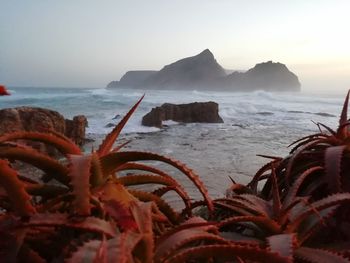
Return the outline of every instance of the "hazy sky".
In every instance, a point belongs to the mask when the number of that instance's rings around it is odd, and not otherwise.
[[[343,91],[350,88],[350,0],[289,0],[253,0],[249,1],[221,0],[126,0],[122,1],[114,0],[0,0],[0,82],[12,86],[57,86],[80,87],[104,87],[110,80],[117,80],[129,69],[159,69],[163,66],[181,58],[197,54],[207,47],[211,50],[220,64],[227,69],[247,69],[260,62],[271,60],[284,63],[299,76],[304,90],[314,90],[318,88],[331,91]]]

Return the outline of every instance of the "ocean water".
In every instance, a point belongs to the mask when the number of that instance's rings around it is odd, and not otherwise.
[[[105,126],[110,123],[117,123],[121,118],[113,119],[116,115],[123,116],[145,92],[145,98],[124,129],[121,141],[132,139],[131,143],[127,146],[127,150],[143,150],[155,152],[176,158],[189,166],[197,172],[208,188],[210,193],[214,197],[221,196],[230,183],[229,176],[237,181],[246,183],[267,160],[255,155],[260,154],[279,156],[285,156],[290,151],[287,147],[290,143],[299,138],[318,131],[317,126],[312,122],[321,122],[333,128],[337,127],[339,117],[345,95],[339,96],[298,93],[270,93],[262,91],[246,93],[213,92],[191,91],[153,91],[110,89],[39,88],[10,88],[11,96],[0,97],[0,109],[19,106],[31,106],[49,108],[59,112],[67,118],[71,118],[75,115],[83,114],[87,116],[89,124],[87,131],[88,136],[96,140],[86,148],[97,147],[104,135],[112,129]],[[141,125],[142,116],[155,107],[167,102],[172,103],[189,103],[195,101],[201,102],[208,101],[216,101],[219,105],[219,113],[225,122],[221,124],[179,124],[172,122],[164,129],[145,127]],[[198,197],[197,193],[190,183],[175,171],[169,171],[188,187],[188,191],[192,193],[193,197]]]

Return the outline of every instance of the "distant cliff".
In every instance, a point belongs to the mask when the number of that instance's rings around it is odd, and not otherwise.
[[[270,61],[258,64],[253,68],[245,72],[233,72],[229,74],[218,64],[210,50],[206,49],[198,55],[182,59],[175,62],[164,67],[159,71],[129,71],[118,81],[112,81],[106,86],[109,88],[131,88],[154,89],[184,89],[242,91],[262,90],[275,91],[299,91],[301,86],[297,76],[293,73],[283,64]]]
[[[301,85],[297,76],[289,70],[284,64],[280,63],[275,63],[271,61],[266,62],[258,64],[254,67],[245,72],[234,72],[228,75],[224,78],[220,80],[220,86],[224,89],[228,90],[233,89],[239,91],[248,91],[260,89],[260,90],[275,91],[300,91]]]
[[[107,86],[109,88],[121,86],[119,87],[135,87],[142,84],[146,79],[158,71],[147,70],[143,70],[145,71],[130,71],[126,72],[120,80],[121,81],[114,81],[110,82]]]

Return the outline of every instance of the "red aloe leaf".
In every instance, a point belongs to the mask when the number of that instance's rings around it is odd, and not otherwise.
[[[324,159],[325,157],[325,166],[326,176],[329,189],[330,187],[331,192],[340,192],[342,191],[341,182],[341,163],[343,154],[347,146],[345,145],[340,145],[342,146],[337,146],[329,147],[326,149]]]
[[[173,180],[170,180],[167,178],[150,174],[131,174],[133,175],[122,176],[124,177],[119,177],[118,180],[119,182],[126,186],[138,185],[145,184],[160,184],[164,185],[169,186],[173,185]]]
[[[280,213],[282,205],[281,206],[281,201],[280,197],[278,184],[276,174],[275,169],[272,165],[272,171],[271,175],[272,179],[272,197],[273,195],[272,205],[275,218],[276,217],[278,217]]]
[[[124,163],[126,164],[120,166],[117,171],[134,170],[139,170],[153,173],[159,175],[168,179],[169,180],[171,180],[176,187],[174,189],[170,189],[176,191],[183,200],[185,204],[185,205],[188,209],[189,213],[190,216],[191,214],[191,210],[190,206],[191,206],[190,198],[186,191],[184,189],[176,180],[166,173],[161,170],[158,169],[151,166],[139,163],[134,163],[128,162],[130,163]]]
[[[18,139],[25,140],[38,141],[50,145],[54,147],[62,153],[65,154],[81,154],[81,151],[79,147],[67,138],[61,138],[65,135],[58,136],[50,133],[32,132],[25,132],[21,131],[19,132],[14,132],[6,134],[0,136],[0,143],[7,142],[5,141],[20,140]]]
[[[279,235],[274,235],[267,238],[268,247],[271,252],[275,252],[284,257],[288,258],[290,262],[293,262],[293,253],[294,247],[296,244],[296,238],[295,234],[281,234]]]
[[[251,214],[258,215],[265,215],[263,216],[271,215],[271,208],[268,202],[253,195],[245,194],[241,195],[232,196],[231,198],[223,198],[215,200],[216,205],[224,202],[226,203],[237,207],[242,208]]]
[[[210,241],[210,243],[214,242],[218,244],[227,244],[230,242],[223,238],[218,235],[206,232],[198,229],[188,229],[180,231],[174,234],[162,243],[157,246],[154,257],[156,258],[155,262],[161,262],[170,256],[175,252],[183,247],[186,247],[186,245],[197,241],[203,243],[206,241]]]
[[[97,154],[98,153],[93,152],[91,155],[91,171],[90,182],[92,187],[97,187],[97,186],[102,184],[103,182],[103,173],[99,157]]]
[[[295,200],[298,190],[299,192],[300,187],[307,177],[317,171],[322,171],[324,168],[320,166],[317,166],[310,168],[305,171],[296,179],[294,183],[289,190],[283,202],[283,209],[285,210]]]
[[[345,202],[350,202],[350,193],[338,193],[329,196],[317,201],[310,204],[304,205],[306,204],[302,205],[301,204],[300,202],[298,206],[296,206],[291,210],[290,217],[291,222],[289,226],[288,227],[288,231],[292,233],[295,229],[299,227],[300,223],[304,220],[309,216],[314,214],[319,216],[321,221],[321,215],[320,217],[319,212],[323,210],[328,208],[337,206]]]
[[[37,184],[27,184],[25,187],[26,191],[31,195],[38,196],[42,196],[46,198],[53,198],[60,195],[67,193],[69,190],[68,188],[57,185],[53,185],[43,184],[35,183]]]
[[[164,194],[168,191],[172,190],[176,192],[182,199],[184,202],[186,207],[190,208],[191,205],[189,196],[187,194],[179,185],[176,181],[169,176],[168,177],[160,176],[145,174],[136,174],[134,175],[129,175],[121,177],[118,178],[118,181],[124,185],[127,186],[139,185],[144,184],[159,184],[164,185],[167,187],[161,189],[163,189],[162,195],[163,194]],[[162,196],[158,194],[160,193],[160,189],[158,189],[157,196]]]
[[[129,192],[141,201],[144,202],[154,202],[162,213],[167,216],[167,217],[173,224],[177,224],[179,219],[179,216],[177,212],[173,210],[169,204],[162,199],[158,197],[158,196],[151,193],[146,192],[137,190],[129,190]]]
[[[141,234],[141,239],[136,249],[137,254],[139,258],[142,262],[151,263],[153,255],[154,247],[154,239],[152,227],[152,213],[151,211],[152,207],[152,203],[136,203],[132,205],[131,210],[134,217],[138,226],[139,230]]]
[[[103,235],[103,238],[97,251],[94,259],[94,263],[108,263],[107,259],[107,255],[108,251],[107,243],[105,235]]]
[[[0,96],[7,96],[11,94],[9,93],[4,85],[0,85]]]
[[[40,169],[51,176],[55,179],[62,183],[67,185],[69,181],[68,175],[68,169],[64,166],[54,159],[44,154],[42,154],[32,149],[23,149],[18,147],[14,147],[0,146],[0,158],[4,158],[14,160],[19,160],[32,165]]]
[[[29,216],[37,211],[34,208],[30,202],[31,198],[25,190],[24,184],[19,180],[17,172],[9,166],[8,162],[4,160],[0,160],[0,184],[5,190],[13,206],[13,209],[16,214],[20,216]]]
[[[287,183],[290,184],[290,180],[292,169],[292,167],[296,159],[299,158],[301,153],[309,148],[310,148],[315,145],[322,143],[326,143],[328,141],[325,139],[319,139],[321,140],[313,141],[307,143],[301,147],[296,150],[291,156],[287,164],[285,176]]]
[[[266,164],[257,171],[253,178],[249,183],[250,184],[246,185],[252,189],[254,193],[257,193],[257,188],[259,180],[261,177],[265,172],[270,170],[273,164],[276,164],[281,161],[279,160],[274,160]]]
[[[106,240],[104,237],[102,241],[98,240],[92,240],[85,243],[74,252],[68,260],[65,261],[68,263],[100,263],[115,262],[122,263],[133,262],[132,256],[133,257],[132,253],[135,247],[140,239],[140,235],[132,232],[125,232],[127,233],[122,233],[112,239]]]
[[[213,201],[215,208],[220,208],[224,210],[226,212],[228,212],[244,216],[256,216],[260,214],[255,210],[253,208],[251,209],[248,207],[244,207],[240,205],[235,204],[231,204],[217,200]]]
[[[300,259],[304,261],[315,263],[330,263],[328,262],[337,263],[349,263],[350,261],[339,254],[321,249],[312,248],[304,247],[299,247],[294,253],[295,257]]]
[[[136,202],[138,200],[131,194],[130,194],[128,190],[121,184],[112,180],[108,180],[105,184],[98,188],[94,190],[95,196],[99,197],[103,202],[107,202],[113,200],[117,202],[126,207],[128,207],[132,204]]]
[[[344,102],[343,107],[339,121],[339,126],[340,126],[347,122],[348,118],[347,117],[348,106],[350,90],[349,90],[346,97]]]
[[[115,226],[105,220],[94,217],[76,218],[71,216],[67,214],[59,213],[54,213],[48,214],[45,213],[41,214],[35,214],[26,222],[22,222],[22,227],[31,227],[51,226],[64,227],[78,229],[91,232],[95,232],[107,235],[109,237],[114,237],[116,234]]]
[[[281,157],[266,155],[262,154],[258,154],[255,156],[264,157],[262,158],[272,159],[276,161],[279,161],[283,159]]]
[[[296,150],[304,145],[305,145],[312,142],[316,142],[320,140],[320,139],[324,139],[323,140],[327,138],[326,136],[324,137],[317,137],[311,138],[308,140],[303,141],[295,145],[290,151],[291,154],[293,154]]]
[[[139,261],[134,260],[134,257],[139,256],[136,246],[140,243],[141,235],[137,233],[131,231],[127,231],[119,235],[115,238],[108,240],[108,245],[107,262],[116,262],[120,263],[137,262]],[[142,262],[151,262],[145,257],[141,258]]]
[[[208,232],[213,230],[212,226],[205,225],[201,225],[201,223],[208,223],[201,218],[197,217],[193,217],[178,227],[169,232],[162,236],[160,238],[157,242],[156,250],[154,256],[157,262],[163,262],[164,259],[169,257],[172,253],[189,243],[196,241],[204,242],[206,240],[215,241],[219,243],[228,243],[229,241],[215,234]]]
[[[102,143],[97,151],[100,157],[106,154],[109,153],[112,148],[114,143],[118,137],[121,131],[133,113],[141,102],[145,95],[143,95],[140,99],[130,110],[118,124],[112,131],[112,132],[108,134]]]
[[[108,214],[113,218],[114,218],[119,226],[125,231],[131,229],[137,229],[137,226],[134,218],[133,217],[129,207],[127,207],[115,200],[109,200],[104,203],[105,209]]]
[[[319,126],[321,126],[327,130],[331,135],[335,136],[336,134],[336,132],[332,129],[326,125],[321,123],[318,123]]]
[[[24,229],[18,229],[16,230],[12,230],[11,233],[3,231],[0,231],[0,255],[2,259],[6,259],[7,261],[5,262],[17,262],[18,260],[18,254],[23,244],[24,239],[27,231]]]
[[[199,178],[194,172],[194,171],[190,169],[185,165],[180,162],[164,156],[152,153],[144,152],[119,152],[115,153],[111,153],[101,158],[101,161],[104,172],[108,175],[119,166],[124,164],[128,162],[139,161],[145,161],[149,160],[160,161],[168,164],[178,169],[190,179],[202,194],[207,204],[209,211],[212,212],[213,210],[213,206],[211,198],[209,197],[207,189]]]
[[[254,246],[253,247],[242,245],[237,245],[233,243],[229,245],[205,245],[193,248],[184,249],[170,258],[165,261],[167,263],[180,263],[190,261],[191,259],[195,259],[199,260],[208,259],[213,257],[221,260],[222,261],[229,261],[236,260],[237,257],[239,257],[243,260],[247,260],[256,262],[277,263],[290,263],[289,259],[281,256],[276,253],[271,252],[264,249],[261,249]]]
[[[48,262],[35,251],[27,246],[22,246],[22,247],[18,256],[18,262],[25,262],[42,263],[46,263]]]
[[[103,241],[97,240],[92,240],[85,243],[74,252],[68,260],[67,258],[65,262],[70,263],[94,263],[96,258],[100,255],[102,256],[103,255],[99,254],[103,248]],[[102,261],[98,261],[96,262],[100,262]]]
[[[111,152],[117,152],[130,143],[132,140],[130,140],[126,141],[127,142],[120,144],[122,145],[119,145],[111,150]]]
[[[274,234],[278,234],[281,230],[281,226],[275,221],[267,217],[263,216],[233,216],[219,222],[218,225],[219,228],[225,227],[225,226],[242,222],[251,222],[268,231]]]
[[[328,219],[332,217],[336,211],[338,207],[339,206],[333,206],[335,207],[330,207],[318,212],[317,214],[310,216],[307,219],[306,218],[298,229],[298,238],[299,244],[302,244],[309,238],[320,228],[323,226],[325,226],[324,222]]]
[[[74,196],[75,197],[73,203],[75,213],[82,216],[86,216],[90,215],[90,179],[91,155],[69,155],[68,158],[70,162],[69,167],[69,172],[68,174],[70,178],[70,182]]]
[[[200,229],[201,231],[205,231],[209,233],[218,233],[218,228],[214,225],[217,223],[209,222],[200,217],[196,216],[194,216],[189,219],[180,225],[170,229],[164,234],[161,235],[157,240],[156,244],[157,246],[162,243],[176,233],[183,230],[190,229]]]
[[[303,144],[302,140],[303,141],[308,141],[310,139],[318,139],[320,137],[328,137],[325,134],[321,133],[317,133],[315,134],[306,136],[299,139],[293,142],[287,146],[288,148],[300,142]]]

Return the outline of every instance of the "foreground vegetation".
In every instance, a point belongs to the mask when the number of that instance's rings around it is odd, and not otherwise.
[[[213,201],[196,173],[180,162],[164,156],[147,152],[121,151],[125,143],[113,148],[122,129],[143,98],[138,102],[105,139],[98,149],[88,154],[82,153],[79,147],[63,136],[54,132],[41,133],[35,132],[16,132],[0,136],[0,257],[3,262],[270,262],[350,262],[350,141],[349,122],[347,116],[349,93],[345,101],[337,131],[318,123],[319,132],[294,142],[290,155],[285,158],[265,156],[271,160],[256,173],[249,184],[243,185],[233,182],[225,197]],[[164,171],[150,165],[146,161],[166,163],[193,182],[202,195],[203,200],[192,200],[181,184]],[[40,142],[54,147],[62,154],[61,158],[53,158],[28,146],[24,141]],[[163,197],[169,192],[175,192],[185,209],[176,212]],[[38,176],[34,177],[15,169],[17,161],[26,163],[38,168]],[[133,187],[147,184],[159,185],[154,191],[137,190]]]

